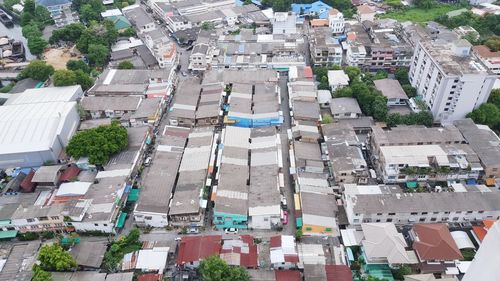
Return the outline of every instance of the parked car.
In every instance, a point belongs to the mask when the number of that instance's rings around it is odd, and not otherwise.
[[[227,228],[226,230],[225,228],[225,233],[228,234],[236,234],[238,233],[238,229],[236,228]]]
[[[173,240],[177,241],[181,241],[181,237],[177,237]]]
[[[283,208],[283,209],[287,209],[288,208],[287,204],[287,200],[286,200],[285,196],[281,195],[281,204]]]
[[[282,222],[284,225],[288,224],[288,213],[287,211],[283,211],[283,218]]]
[[[151,157],[147,157],[145,161],[144,162],[144,166],[149,167],[151,165],[152,159]]]
[[[197,234],[199,233],[199,229],[195,227],[190,227],[192,228],[187,229],[187,234]]]

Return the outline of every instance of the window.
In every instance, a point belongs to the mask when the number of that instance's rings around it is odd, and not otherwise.
[[[390,216],[394,216],[396,214],[394,213],[389,213]]]
[[[473,211],[467,211],[467,214],[469,214],[473,213]]]
[[[27,221],[28,223],[33,222],[36,220],[34,219],[27,219]]]
[[[380,222],[382,220],[378,219],[377,218],[376,222]]]
[[[429,213],[427,212],[422,212],[421,214],[423,215],[427,215]]]
[[[453,220],[454,221],[458,221],[459,218],[458,217],[454,217]]]
[[[425,220],[425,218],[420,218],[419,220],[420,222],[424,222]]]
[[[48,219],[48,217],[44,217],[46,216],[42,217],[39,217],[39,220],[42,221],[47,221]]]
[[[99,226],[96,222],[94,225],[95,226]]]
[[[418,213],[416,212],[412,212],[411,215],[418,215]]]
[[[388,218],[387,220],[386,218],[386,222],[392,222],[392,218]]]
[[[152,220],[152,216],[145,216],[145,219],[148,220]]]
[[[433,214],[439,214],[439,212],[433,212]]]
[[[450,213],[449,211],[447,211],[443,213],[447,214],[451,214]]]
[[[60,219],[59,216],[51,216],[51,219],[54,220],[59,220]]]
[[[108,225],[107,224],[103,224],[103,226],[107,227]]]
[[[438,219],[434,217],[430,219],[433,223],[434,222]]]
[[[484,213],[484,211],[478,211],[479,215],[480,214]]]
[[[381,213],[377,213],[378,216],[381,216],[383,214]]]

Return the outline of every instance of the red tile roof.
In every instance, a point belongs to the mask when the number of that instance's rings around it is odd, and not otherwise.
[[[188,236],[182,237],[180,242],[179,251],[176,262],[177,265],[182,265],[190,262],[199,261],[207,257],[214,255],[219,255],[221,250],[221,235],[213,235],[211,236]]]
[[[313,78],[313,72],[311,67],[310,66],[306,66],[305,68],[304,66],[304,77],[307,78]]]
[[[23,180],[20,184],[20,186],[22,190],[22,192],[33,192],[35,188],[35,183],[32,182],[32,179],[35,173],[36,172],[32,169],[30,172]]]
[[[161,280],[161,274],[149,273],[148,274],[144,274],[138,275],[137,280],[140,281],[157,281]]]
[[[276,270],[275,273],[276,281],[300,281],[302,280],[300,272],[295,270]]]
[[[500,51],[496,52],[491,51],[487,46],[483,45],[476,45],[478,46],[473,46],[473,50],[482,57],[487,58],[496,58],[500,57]]]
[[[482,225],[478,226],[473,226],[473,231],[480,241],[484,241],[483,240],[486,235],[488,231],[496,221],[494,220],[483,220]]]
[[[245,251],[242,251],[242,247],[235,246],[234,244],[223,244],[227,247],[222,247],[220,254],[221,258],[225,260],[230,264],[237,263],[233,265],[238,265],[238,260],[240,266],[248,268],[258,268],[258,260],[257,245],[255,245],[253,240],[253,236],[249,235],[241,235],[240,239],[245,245]],[[231,257],[235,256],[230,254],[235,254],[239,255],[239,258],[235,260]],[[248,247],[248,252],[246,252],[246,244]],[[229,241],[228,239],[224,241]],[[228,254],[230,255],[223,255]],[[225,259],[228,258],[229,260]]]
[[[353,275],[351,270],[348,266],[344,265],[325,265],[325,268],[327,277],[326,281],[352,281],[353,279]]]
[[[299,261],[299,259],[298,255],[284,255],[284,258],[285,262],[296,263],[300,262]]]
[[[458,259],[463,259],[463,257],[455,242],[454,241],[446,224],[415,224],[413,230],[419,238],[413,242],[413,248],[417,253],[421,260],[435,260],[446,261]]]
[[[75,165],[70,165],[69,167],[64,170],[60,177],[59,181],[62,182],[66,182],[71,181],[77,177],[80,172],[80,169]]]
[[[329,25],[329,21],[326,19],[314,19],[310,21],[310,25],[313,27],[327,26]]]
[[[281,236],[274,236],[270,238],[270,248],[274,248],[281,247]]]

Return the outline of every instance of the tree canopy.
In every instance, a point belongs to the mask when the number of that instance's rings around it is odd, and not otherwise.
[[[485,45],[489,47],[491,50],[495,52],[500,51],[500,36],[493,36],[491,37],[485,41]],[[500,23],[500,22],[498,23],[499,25]]]
[[[109,125],[105,125],[76,133],[71,139],[66,149],[67,154],[73,157],[78,158],[88,156],[91,164],[103,165],[107,163],[111,155],[121,151],[128,146],[128,137],[127,130],[116,121]]]
[[[88,74],[79,69],[75,70],[76,71],[70,70],[56,70],[52,78],[54,83],[54,86],[58,87],[63,86],[80,85],[84,91],[88,89],[93,86],[94,81]]]
[[[47,65],[45,61],[38,60],[34,60],[30,62],[30,64],[24,69],[23,69],[19,75],[18,79],[32,78],[32,79],[40,81],[44,81],[46,80],[54,73],[54,69],[51,65]]]
[[[35,264],[32,269],[33,273],[34,273],[33,276],[32,281],[51,281],[53,280],[51,274],[48,272],[42,269],[39,265]]]
[[[109,52],[108,48],[104,45],[100,44],[90,44],[88,48],[88,55],[89,62],[93,65],[103,67],[107,63],[108,59]]]
[[[84,61],[80,60],[69,60],[66,64],[66,68],[73,71],[80,70],[86,73],[90,73],[91,69],[90,68]]]
[[[49,271],[66,271],[72,269],[76,267],[76,263],[72,256],[66,251],[65,251],[59,244],[55,243],[51,245],[45,245],[40,248],[38,259],[40,261],[40,265],[41,269]]]
[[[114,271],[125,254],[136,251],[141,249],[142,244],[139,240],[140,233],[139,229],[135,228],[129,232],[128,236],[122,236],[117,240],[111,243],[107,252],[105,253],[103,261],[103,268],[110,272]]]
[[[199,270],[201,277],[202,281],[247,281],[251,279],[248,273],[244,268],[240,267],[232,267],[227,264],[224,260],[217,256],[212,256],[203,260],[199,266]]]
[[[466,117],[473,119],[475,123],[483,124],[488,126],[493,129],[498,130],[500,125],[500,109],[492,103],[484,103],[476,109],[469,113]]]
[[[118,64],[118,69],[133,69],[134,67],[134,65],[129,61],[123,61]]]

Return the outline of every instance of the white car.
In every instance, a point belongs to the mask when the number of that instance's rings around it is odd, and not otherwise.
[[[226,230],[225,228],[225,233],[228,234],[236,234],[238,233],[238,229],[236,228],[227,228]]]

